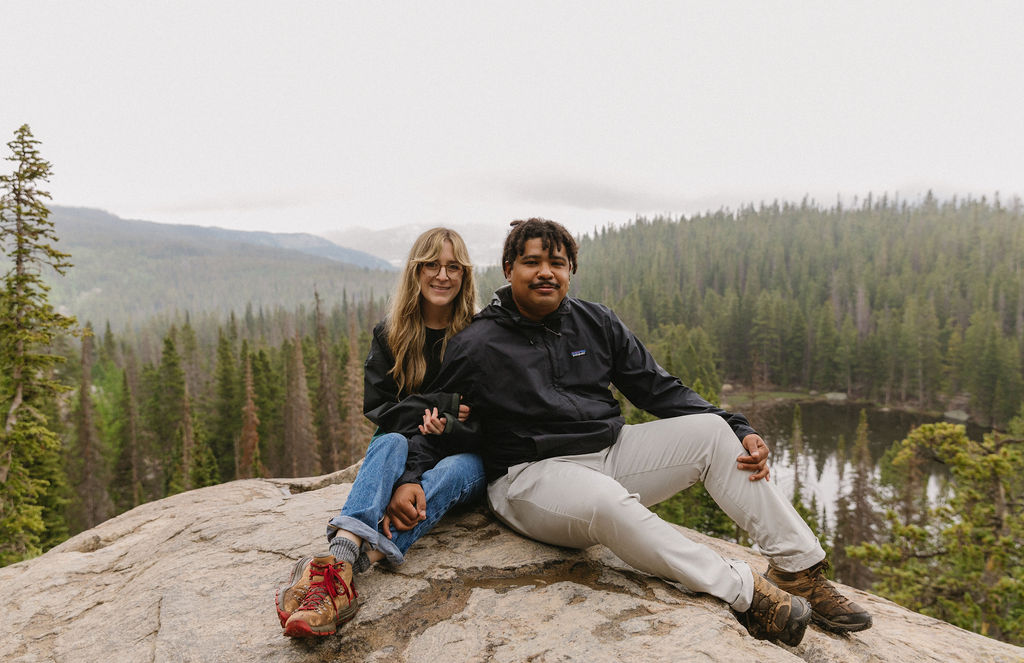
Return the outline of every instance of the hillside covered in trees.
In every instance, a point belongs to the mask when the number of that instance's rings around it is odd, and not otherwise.
[[[915,204],[871,195],[856,207],[823,209],[810,204],[777,203],[686,218],[639,218],[631,224],[581,238],[579,271],[573,286],[577,295],[609,304],[652,348],[661,348],[662,361],[678,367],[682,333],[714,352],[716,373],[724,380],[745,385],[841,392],[887,405],[901,404],[940,411],[964,401],[978,422],[1004,426],[1024,401],[1024,208],[1017,198],[1008,207],[997,199],[939,201],[930,196]]]
[[[359,299],[389,292],[395,271],[386,261],[309,234],[250,232],[122,219],[97,209],[54,207],[51,215],[62,250],[74,256],[75,269],[62,278],[45,277],[52,289],[49,299],[54,306],[85,321],[110,322],[114,329],[142,323],[153,316],[239,311],[246,305],[271,308],[307,300],[315,287],[333,302],[345,297]]]

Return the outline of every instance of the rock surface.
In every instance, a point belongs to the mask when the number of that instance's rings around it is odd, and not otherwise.
[[[283,638],[273,605],[274,591],[302,555],[324,549],[324,524],[343,504],[356,468],[337,473],[312,479],[239,481],[185,493],[139,507],[75,537],[36,559],[0,569],[0,660],[8,662],[63,661],[313,662],[318,661],[446,662],[477,661],[723,661],[898,662],[951,661],[1022,663],[1024,651],[909,611],[870,594],[846,589],[875,615],[873,629],[844,637],[811,628],[797,649],[775,645],[749,638],[723,603],[632,570],[601,546],[576,552],[521,539],[479,508],[450,515],[412,549],[407,563],[397,568],[379,567],[357,578],[362,605],[357,617],[334,636],[311,642]],[[691,533],[728,556],[748,560],[760,571],[766,563],[750,550]]]

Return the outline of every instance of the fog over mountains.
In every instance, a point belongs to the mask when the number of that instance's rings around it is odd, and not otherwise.
[[[324,232],[323,236],[341,246],[347,247],[372,254],[386,260],[392,266],[399,267],[404,264],[413,241],[424,231],[434,226],[427,224],[411,224],[403,226],[377,230],[363,227]],[[467,244],[473,264],[478,267],[496,265],[500,262],[501,250],[509,227],[505,224],[475,224],[471,225],[443,224],[459,233]]]
[[[51,211],[61,251],[71,254],[73,266],[63,278],[50,274],[44,275],[52,286],[51,303],[63,311],[101,327],[107,320],[116,328],[131,322],[137,324],[150,316],[188,311],[193,314],[210,311],[241,312],[248,303],[255,308],[292,307],[312,300],[316,289],[328,307],[342,300],[385,296],[391,289],[396,270],[388,262],[366,252],[340,246],[324,238],[302,233],[249,232],[209,227],[175,225],[123,219],[100,210],[54,206]]]

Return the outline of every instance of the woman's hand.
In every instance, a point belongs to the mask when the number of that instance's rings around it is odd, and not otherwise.
[[[431,434],[435,435],[439,435],[443,433],[447,422],[446,418],[440,417],[436,406],[433,410],[427,409],[424,412],[423,423],[418,426],[420,432],[425,435]],[[462,408],[466,407],[468,417],[468,407],[460,405],[460,419],[461,421]]]

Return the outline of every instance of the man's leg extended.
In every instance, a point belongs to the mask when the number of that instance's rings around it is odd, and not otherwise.
[[[746,564],[726,560],[709,548],[694,542],[651,512],[619,482],[594,467],[602,465],[604,453],[554,458],[511,468],[509,474],[491,483],[487,491],[491,509],[512,528],[527,536],[554,545],[582,548],[601,543],[634,568],[680,583],[691,590],[716,596],[741,612],[750,606],[754,583],[751,571]]]
[[[750,473],[737,468],[736,458],[746,452],[734,432],[721,417],[711,414],[700,414],[665,419],[624,427],[617,441],[609,450],[605,460],[604,471],[617,480],[631,493],[636,493],[643,505],[653,505],[701,480],[709,493],[727,515],[750,535],[762,552],[776,566],[789,572],[805,569],[824,559],[825,554],[814,534],[774,483],[764,480],[750,481]]]
[[[648,505],[663,500],[699,478],[722,509],[749,534],[770,562],[767,578],[784,590],[809,601],[815,621],[826,629],[838,632],[852,632],[870,628],[872,620],[865,610],[845,596],[827,580],[825,554],[813,533],[775,484],[762,480],[750,481],[750,473],[737,469],[737,456],[746,453],[730,427],[717,415],[704,414],[672,418],[633,426],[626,426],[606,456],[604,469]]]

